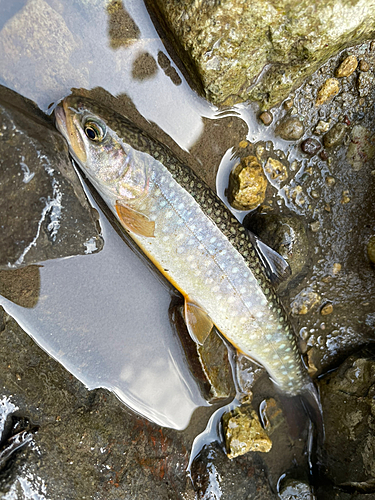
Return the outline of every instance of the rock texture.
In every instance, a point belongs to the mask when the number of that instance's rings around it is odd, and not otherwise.
[[[95,252],[101,249],[103,244],[97,225],[78,178],[71,164],[64,139],[59,135],[48,118],[41,113],[33,103],[4,87],[0,87],[0,169],[1,173],[0,194],[0,211],[2,215],[0,229],[0,269],[7,269],[37,263],[48,259]]]
[[[169,32],[190,74],[209,100],[216,104],[228,104],[248,100],[262,101],[264,110],[270,108],[286,97],[292,88],[300,84],[305,77],[310,75],[331,56],[346,46],[370,37],[374,33],[375,2],[371,0],[331,0],[323,2],[286,0],[258,0],[251,2],[240,0],[209,1],[203,0],[149,0],[150,8],[155,12],[165,30]]]

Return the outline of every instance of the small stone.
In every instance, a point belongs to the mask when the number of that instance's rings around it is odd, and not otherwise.
[[[330,176],[327,176],[326,179],[326,184],[330,187],[332,187],[336,182],[335,178]]]
[[[375,264],[375,236],[371,236],[368,242],[367,247],[367,251],[368,257],[371,263]]]
[[[347,128],[345,124],[343,123],[336,123],[325,135],[323,141],[324,141],[324,145],[326,148],[330,148],[339,145],[342,141],[346,132]]]
[[[256,147],[256,155],[259,161],[260,161],[262,157],[265,152],[265,148],[264,145],[260,144],[259,143]]]
[[[317,349],[314,346],[307,351],[307,366],[308,372],[310,376],[314,376],[319,370],[317,366],[316,367],[317,363],[319,366],[319,361]]]
[[[240,140],[239,146],[240,148],[245,149],[249,144],[249,142],[245,140],[241,141]]]
[[[315,191],[317,190],[313,190],[311,191],[311,195],[314,199],[318,199],[320,196],[319,192]]]
[[[267,126],[271,124],[273,120],[273,116],[271,112],[267,111],[263,111],[259,116],[259,118],[263,123],[263,124]]]
[[[316,104],[314,105],[318,106],[322,105],[324,103],[329,99],[333,97],[338,93],[340,88],[338,80],[334,78],[331,78],[327,80],[326,81],[319,90],[317,95]]]
[[[276,128],[275,133],[283,139],[291,141],[300,139],[304,132],[304,126],[298,117],[290,117],[283,119],[280,123]]]
[[[370,51],[375,51],[375,41],[372,41],[370,44]]]
[[[289,479],[282,487],[278,496],[282,500],[314,500],[314,495],[311,490],[311,487],[307,483],[300,481]]]
[[[308,138],[301,143],[301,147],[302,151],[310,156],[313,156],[317,154],[321,148],[322,147],[319,141],[313,138]]]
[[[325,303],[327,304],[323,305],[320,311],[321,315],[328,315],[332,313],[333,311],[333,305],[330,303]]]
[[[332,269],[332,273],[333,275],[337,275],[341,270],[342,267],[340,263],[334,263]]]
[[[359,63],[359,70],[363,72],[365,72],[369,71],[370,67],[369,63],[366,60],[362,59]]]
[[[371,90],[373,85],[373,81],[374,77],[372,72],[368,71],[370,72],[361,72],[358,76],[357,83],[357,87],[360,97],[365,97],[369,94]]]
[[[288,173],[285,165],[278,160],[271,158],[269,158],[264,166],[264,170],[269,177],[271,183],[278,186],[288,178]]]
[[[227,455],[231,459],[243,455],[249,451],[268,452],[272,447],[272,442],[265,431],[260,424],[257,414],[254,410],[238,407],[231,412],[224,414],[222,419],[223,424]]]
[[[235,166],[230,174],[228,190],[228,200],[232,207],[238,210],[252,210],[256,208],[264,201],[267,184],[267,180],[264,174],[262,167],[255,156],[249,156],[240,160],[240,163]]]
[[[350,191],[344,190],[342,193],[341,204],[345,204],[350,202],[351,200],[352,199],[348,196],[349,192]]]
[[[346,77],[350,76],[356,69],[358,65],[358,61],[356,57],[357,56],[351,55],[344,59],[337,69],[336,68],[335,76],[339,78]]]
[[[327,203],[324,208],[327,212],[331,212],[331,208],[329,204]]]
[[[318,221],[316,221],[310,224],[310,228],[312,232],[316,232],[319,231],[320,227],[320,222]]]
[[[320,302],[320,297],[317,293],[312,291],[310,288],[306,288],[299,293],[295,298],[291,304],[291,311],[293,315],[304,315],[308,313],[314,306]]]
[[[326,133],[329,129],[330,125],[330,121],[326,122],[322,120],[320,120],[316,126],[314,130],[314,134],[319,135]]]
[[[294,103],[293,99],[289,98],[283,103],[283,106],[285,110],[289,110],[293,107]]]
[[[328,159],[328,155],[326,151],[324,150],[322,150],[319,155],[320,157],[323,161],[327,161]]]

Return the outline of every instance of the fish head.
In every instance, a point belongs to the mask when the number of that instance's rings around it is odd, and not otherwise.
[[[94,185],[101,193],[115,199],[120,197],[124,201],[137,200],[146,196],[149,184],[149,174],[147,165],[136,153],[133,148],[122,139],[111,125],[111,121],[116,122],[113,115],[90,99],[78,96],[68,96],[55,108],[56,127],[66,139],[72,156]]]

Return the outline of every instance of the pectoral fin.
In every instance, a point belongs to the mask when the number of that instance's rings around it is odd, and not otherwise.
[[[185,321],[190,335],[194,341],[201,345],[204,343],[210,332],[213,327],[213,323],[211,319],[203,309],[199,306],[193,302],[189,302],[187,298],[185,298],[185,302],[184,313]]]
[[[123,226],[129,231],[141,236],[151,237],[155,237],[155,222],[150,220],[149,218],[141,213],[136,211],[132,208],[121,205],[116,201],[115,207],[119,218]]]

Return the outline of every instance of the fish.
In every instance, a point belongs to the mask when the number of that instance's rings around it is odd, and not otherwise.
[[[189,333],[198,344],[203,343],[214,326],[237,350],[263,366],[278,389],[289,396],[301,396],[310,418],[322,428],[321,406],[318,394],[299,353],[295,335],[284,308],[273,287],[271,267],[276,253],[249,233],[237,220],[218,196],[184,163],[173,154],[169,148],[153,138],[117,112],[85,97],[72,95],[65,98],[55,109],[56,127],[66,139],[72,157],[136,244],[166,278],[184,296],[184,317]]]

